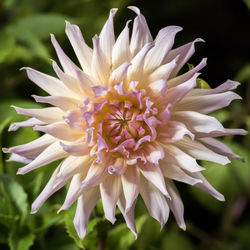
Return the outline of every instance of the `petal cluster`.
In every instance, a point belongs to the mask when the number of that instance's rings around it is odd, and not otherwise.
[[[230,162],[228,157],[241,160],[241,157],[233,153],[230,149],[216,138],[220,136],[247,133],[241,129],[226,129],[213,117],[207,114],[229,105],[231,101],[240,97],[232,91],[239,83],[229,80],[214,89],[196,89],[198,73],[207,63],[204,58],[197,66],[183,74],[179,74],[180,69],[186,64],[194,52],[195,42],[202,42],[202,38],[173,49],[175,35],[183,29],[175,25],[162,28],[154,40],[151,35],[145,19],[137,7],[128,7],[137,14],[133,23],[131,38],[128,21],[119,36],[115,38],[113,26],[113,19],[117,9],[112,9],[100,35],[93,36],[93,49],[86,44],[78,26],[66,22],[66,33],[78,59],[81,67],[75,65],[63,51],[53,35],[51,39],[61,65],[62,70],[54,60],[52,64],[57,77],[53,77],[29,68],[25,68],[30,79],[49,94],[48,96],[33,96],[37,102],[48,104],[52,106],[41,109],[26,109],[13,106],[18,113],[30,116],[29,120],[12,124],[9,130],[16,130],[21,127],[32,126],[34,130],[44,132],[43,136],[26,144],[3,149],[7,153],[11,153],[10,160],[21,162],[27,164],[18,170],[18,174],[24,174],[56,160],[62,160],[47,184],[32,205],[32,213],[37,212],[44,202],[54,193],[70,181],[70,185],[65,201],[60,210],[67,209],[77,200],[77,207],[73,222],[80,238],[84,238],[89,217],[98,200],[102,200],[105,216],[110,222],[114,223],[116,206],[118,206],[132,232],[137,236],[134,218],[134,210],[137,198],[140,194],[151,216],[160,222],[163,227],[172,211],[179,226],[185,230],[183,203],[173,181],[180,181],[201,188],[219,200],[224,200],[223,196],[210,185],[201,173],[204,168],[198,164],[197,160],[211,161],[224,165]]]

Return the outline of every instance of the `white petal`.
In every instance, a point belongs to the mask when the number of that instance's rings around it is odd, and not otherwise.
[[[68,155],[61,147],[58,141],[55,142],[49,146],[43,151],[30,163],[24,167],[18,169],[17,175],[18,174],[24,174],[40,167],[57,160],[67,157]]]
[[[174,43],[175,35],[182,30],[182,28],[178,26],[169,26],[160,30],[154,42],[155,42],[155,46],[148,54],[145,60],[145,71],[147,72],[151,72],[157,68],[163,63],[165,58],[172,47]]]
[[[211,185],[201,173],[197,172],[198,173],[190,173],[194,178],[198,178],[202,180],[202,183],[199,183],[195,185],[197,187],[207,192],[211,195],[217,199],[221,201],[225,201],[225,200],[224,196],[211,186]]]
[[[177,147],[172,144],[165,144],[164,147],[166,154],[166,162],[168,162],[178,166],[185,170],[187,170],[191,172],[197,172],[205,169],[198,165],[195,159],[181,150]]]
[[[166,197],[153,185],[144,178],[141,178],[140,187],[140,193],[151,216],[160,222],[162,229],[163,227],[167,221],[169,216],[169,208]]]
[[[128,166],[127,170],[126,171],[121,177],[122,184],[125,200],[126,201],[125,212],[126,213],[130,210],[134,203],[139,193],[140,179],[140,175],[138,171],[137,167],[133,166]]]
[[[233,100],[238,99],[242,99],[239,95],[233,92],[230,91],[222,93],[209,95],[195,96],[197,95],[187,96],[182,100],[180,102],[176,108],[177,111],[185,110],[194,111],[205,114],[207,114],[217,110],[225,107],[229,105]]]
[[[116,205],[120,195],[121,191],[121,181],[120,176],[112,175],[110,175],[101,183],[100,188],[101,195],[103,206],[104,211],[106,219],[107,219],[113,224],[115,221],[116,220],[115,215]]]
[[[128,8],[134,11],[137,15],[138,16],[134,19],[133,26],[132,34],[130,44],[130,49],[133,57],[134,56],[138,53],[138,52],[145,44],[153,41],[150,31],[146,22],[145,17],[141,14],[139,9],[136,7],[132,6],[128,7]]]
[[[213,138],[208,137],[206,138],[200,138],[199,141],[200,141],[208,148],[219,154],[224,155],[229,157],[234,158],[238,160],[243,161],[243,158],[238,155],[234,153],[233,152],[228,146],[218,140],[217,140]]]
[[[72,71],[73,76],[65,73],[61,70],[55,61],[52,61],[52,65],[54,70],[58,77],[68,89],[70,89],[72,93],[72,97],[79,99],[81,98],[83,93],[82,93],[78,83],[76,79],[76,71],[75,69],[73,73]]]
[[[122,192],[118,201],[118,206],[121,212],[122,213],[125,220],[128,228],[130,229],[137,239],[137,234],[135,222],[134,218],[134,214],[135,202],[132,205],[129,211],[126,212],[125,206],[126,202],[125,201],[124,195]]]
[[[23,163],[28,164],[33,160],[31,159],[17,154],[13,153],[12,153],[9,159],[7,160],[8,162],[13,161]]]
[[[172,78],[176,76],[179,71],[188,61],[195,51],[195,47],[194,46],[196,42],[204,42],[202,39],[198,38],[199,39],[196,39],[192,42],[186,44],[182,46],[172,50],[168,53],[168,55],[166,59],[166,63],[170,61],[178,55],[179,55],[178,61],[177,62],[177,66],[172,72],[170,76],[170,78]]]
[[[162,192],[162,194],[166,196],[167,197],[169,197],[169,195],[165,185],[164,177],[159,166],[156,166],[148,163],[144,165],[142,163],[139,167],[140,171],[146,179],[150,182]]]
[[[196,89],[189,93],[189,95],[206,95],[217,94],[232,90],[236,89],[240,84],[240,83],[235,81],[229,80],[227,80],[227,81],[217,87],[213,89]]]
[[[170,62],[160,66],[153,71],[153,72],[149,74],[148,81],[151,82],[161,79],[166,79],[167,81],[171,73],[176,66],[177,58],[179,57],[177,57]]]
[[[67,152],[71,155],[76,156],[81,156],[89,154],[90,150],[90,147],[84,142],[76,142],[69,145],[67,143],[67,145],[61,142],[60,145],[62,146],[63,150]]]
[[[215,162],[224,165],[230,163],[229,159],[226,157],[215,152],[206,147],[201,143],[197,141],[193,141],[188,138],[185,138],[181,141],[179,141],[175,143],[180,149],[193,157],[199,160],[203,160]]]
[[[109,83],[112,85],[116,84],[117,83],[121,82],[125,80],[127,76],[127,72],[130,65],[131,67],[131,63],[125,61],[123,64],[122,64],[117,68],[113,71],[109,79]]]
[[[20,122],[11,123],[8,129],[8,131],[16,131],[20,128],[25,127],[32,127],[36,125],[45,125],[46,123],[39,120],[35,118],[30,118],[30,119]]]
[[[107,168],[103,165],[93,162],[89,169],[86,177],[81,184],[84,187],[90,186],[94,186],[98,185],[102,182],[107,178],[108,174]]]
[[[136,80],[139,81],[143,79],[144,77],[144,73],[143,75],[144,69],[144,61],[145,57],[150,50],[151,49],[154,47],[153,43],[147,43],[138,53],[133,59],[131,62],[131,65],[128,70],[128,81]]]
[[[55,180],[55,184],[56,186],[58,182],[59,183],[62,182],[60,181],[66,178],[70,178],[75,174],[82,172],[84,172],[88,170],[90,165],[91,159],[88,154],[87,156],[78,157],[80,156],[74,157],[76,156],[69,156],[64,160],[62,162],[60,166],[59,173],[58,171],[56,182]]]
[[[182,182],[183,182],[190,185],[194,185],[198,183],[203,182],[199,179],[194,178],[187,174],[181,169],[177,166],[169,163],[166,161],[162,161],[160,165],[162,171],[165,177]]]
[[[90,96],[92,93],[91,87],[94,86],[94,83],[90,76],[86,74],[82,71],[81,70],[77,70],[76,73],[76,77],[78,81],[79,86],[82,92],[86,95]]]
[[[173,121],[168,121],[167,126],[161,129],[158,137],[160,138],[158,140],[162,141],[164,143],[168,143],[178,141],[183,139],[185,135],[187,135],[192,139],[194,139],[194,134],[193,134],[187,129],[185,125],[179,122]]]
[[[4,148],[3,151],[6,153],[14,153],[23,156],[32,160],[36,158],[44,149],[56,141],[56,139],[49,135],[45,134],[37,139],[25,144],[12,147],[7,149],[8,148]]]
[[[61,140],[70,141],[74,141],[82,137],[84,134],[85,133],[81,132],[71,129],[65,122],[59,122],[51,124],[44,126],[35,126],[34,129],[35,130],[41,131],[45,133],[49,134]]]
[[[93,54],[92,50],[85,42],[82,35],[80,30],[78,26],[77,25],[73,25],[66,21],[66,30],[65,30],[68,37],[72,46],[79,61],[83,70],[88,73],[91,73],[91,68],[92,54]]]
[[[185,73],[181,75],[171,79],[172,80],[169,80],[170,87],[173,87],[178,85],[184,82],[193,77],[193,75],[200,71],[202,68],[206,66],[207,62],[207,58],[204,58],[197,66]]]
[[[32,95],[32,96],[35,100],[37,102],[41,103],[45,103],[50,104],[59,108],[64,111],[65,111],[77,108],[77,106],[79,103],[81,101],[74,98],[62,96],[40,96]]]
[[[172,120],[181,122],[181,123],[185,124],[188,129],[192,132],[209,133],[215,131],[223,132],[224,130],[223,126],[221,124],[216,118],[198,113],[199,112],[189,111],[176,111],[172,116]]]
[[[118,37],[113,47],[112,54],[112,65],[114,69],[121,65],[123,63],[127,61],[129,62],[131,58],[131,55],[129,43],[129,30],[128,25],[130,21],[128,21],[125,27]]]
[[[17,107],[12,105],[11,107],[15,108],[16,112],[19,114],[28,115],[26,116],[31,116],[43,122],[48,123],[52,123],[60,121],[62,121],[62,118],[65,113],[60,109],[56,107],[52,107],[39,109],[28,109]]]
[[[62,82],[54,77],[50,76],[40,72],[28,67],[22,69],[25,69],[27,72],[28,78],[41,88],[51,95],[56,95],[56,96],[60,95],[65,96],[69,96],[71,95],[71,91],[69,91]]]
[[[82,191],[82,195],[78,198],[77,207],[75,215],[74,220],[73,222],[79,237],[82,239],[85,236],[87,227],[88,220],[91,213],[91,212],[98,201],[100,197],[100,193],[98,188],[97,187],[93,187]]]
[[[87,172],[86,169],[82,169],[86,171],[84,171],[74,175],[70,183],[69,189],[68,189],[66,197],[64,202],[60,209],[59,209],[57,213],[61,212],[60,211],[69,209],[73,203],[77,200],[82,193],[83,188],[81,187],[81,183]]]
[[[111,62],[112,50],[115,43],[115,39],[113,23],[113,18],[116,13],[118,9],[116,8],[114,8],[110,10],[109,18],[103,27],[101,32],[100,35],[100,47],[104,54],[108,63],[111,65]]]
[[[91,70],[92,68],[92,73],[96,81],[98,81],[98,85],[105,84],[106,84],[109,78],[109,74],[110,68],[109,64],[103,52],[100,47],[100,43],[99,38],[97,35],[94,37],[93,38],[93,54],[92,63]]]
[[[199,74],[197,73],[198,74],[194,74],[194,75],[192,78],[181,84],[168,90],[166,96],[166,102],[172,104],[173,106],[175,105],[187,95],[196,85],[196,80]]]
[[[225,129],[222,131],[214,131],[210,132],[196,133],[196,135],[198,138],[209,137],[214,137],[230,135],[246,135],[248,132],[246,130],[242,129]]]
[[[69,75],[74,77],[75,75],[75,70],[78,69],[79,69],[71,60],[64,52],[58,43],[54,35],[52,33],[51,36],[51,41],[54,47],[60,62],[62,66],[65,73]]]
[[[181,198],[173,182],[169,180],[167,184],[171,196],[171,200],[168,199],[167,201],[169,206],[175,217],[176,221],[178,225],[181,229],[186,230],[186,227],[184,219],[184,206],[182,202]],[[198,183],[197,185],[199,185]]]
[[[53,173],[50,179],[42,191],[36,199],[32,204],[31,214],[32,212],[32,214],[37,212],[42,205],[51,195],[57,191],[67,183],[68,179],[64,179],[58,186],[54,187],[54,183],[56,179],[56,177],[60,167],[60,164]]]

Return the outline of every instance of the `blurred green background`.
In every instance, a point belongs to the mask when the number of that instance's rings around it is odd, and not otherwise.
[[[204,57],[208,57],[208,65],[202,72],[202,78],[214,87],[222,83],[229,78],[241,82],[237,92],[243,97],[243,101],[236,101],[228,108],[214,114],[225,126],[250,129],[250,29],[249,0],[142,0],[72,0],[68,1],[56,0],[1,0],[0,5],[0,75],[1,79],[0,104],[0,145],[7,147],[28,142],[40,135],[28,127],[19,131],[7,133],[7,128],[10,122],[24,120],[26,117],[16,115],[10,104],[25,107],[41,107],[32,101],[30,94],[45,94],[27,79],[25,72],[18,70],[24,66],[30,66],[46,73],[53,75],[50,58],[56,59],[50,40],[50,33],[55,34],[58,40],[67,53],[76,62],[76,58],[64,32],[66,20],[79,25],[87,42],[91,45],[91,38],[100,31],[112,7],[118,7],[119,11],[115,18],[115,29],[117,35],[124,26],[127,20],[135,17],[125,6],[134,5],[139,7],[146,18],[153,35],[156,36],[158,30],[165,26],[174,24],[182,26],[184,30],[176,37],[176,45],[184,44],[198,37],[203,38],[207,43],[197,45],[196,53],[189,63],[196,64]],[[153,219],[149,217],[141,200],[136,203],[136,222],[139,235],[137,241],[127,228],[121,215],[117,210],[117,223],[113,226],[104,220],[101,205],[99,204],[93,217],[90,221],[86,238],[82,241],[77,238],[72,222],[74,206],[67,212],[56,213],[65,196],[65,189],[60,191],[48,200],[36,215],[29,214],[31,204],[46,182],[55,167],[56,163],[47,166],[21,177],[14,175],[21,164],[5,161],[7,156],[0,154],[0,249],[23,250],[29,249],[46,250],[50,249],[63,250],[73,250],[81,248],[92,249],[109,249],[190,250],[194,249],[229,250],[250,250],[250,165],[250,140],[249,135],[244,137],[228,137],[222,140],[237,153],[245,158],[245,163],[233,160],[225,167],[205,162],[200,163],[207,168],[205,174],[209,180],[227,199],[223,204],[196,188],[177,183],[185,206],[185,215],[187,226],[186,233],[178,229],[172,215],[164,228],[160,232],[160,225]]]

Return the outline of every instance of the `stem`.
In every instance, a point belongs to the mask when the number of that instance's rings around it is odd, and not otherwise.
[[[98,245],[98,250],[105,250],[107,237],[107,233],[104,233],[101,238]]]

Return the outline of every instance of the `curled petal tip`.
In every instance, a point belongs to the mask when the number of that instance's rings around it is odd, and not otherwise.
[[[20,168],[18,169],[16,174],[19,175],[24,175],[25,174],[25,170],[24,172],[23,168]]]
[[[128,6],[127,8],[133,11],[138,15],[140,15],[140,9],[138,7],[134,6]]]
[[[186,231],[186,224],[184,223],[178,226],[184,231]]]

